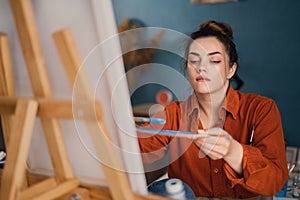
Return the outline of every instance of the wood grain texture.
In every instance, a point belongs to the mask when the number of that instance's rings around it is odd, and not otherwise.
[[[36,26],[31,0],[10,0],[10,2],[22,49],[28,72],[35,97],[42,98],[49,98],[52,96],[52,92],[43,55]],[[58,119],[41,118],[41,122],[45,135],[51,160],[54,170],[54,172],[60,182],[74,177],[64,142],[63,134]]]
[[[81,183],[78,189],[76,189],[63,196],[59,198],[56,199],[59,200],[67,200],[71,199],[69,197],[75,194],[83,194],[82,196],[84,200],[88,199],[95,200],[111,200],[113,199],[107,186],[99,186],[82,183]],[[28,182],[29,180],[29,185],[33,185],[49,179],[49,177],[48,176],[29,173],[27,175]],[[146,195],[132,194],[134,195],[133,199],[138,200],[165,200],[169,199],[169,198],[158,195],[152,194]],[[0,180],[3,173],[3,172],[0,168]],[[0,184],[0,188],[1,190],[1,186]]]
[[[26,162],[28,155],[31,139],[34,124],[36,116],[37,106],[37,102],[32,100],[28,101],[24,100],[19,100],[17,104],[15,115],[16,119],[14,122],[9,146],[7,150],[7,155],[6,162],[2,179],[1,187],[1,199],[11,200],[15,199],[22,187],[24,179],[25,172],[27,167]]]
[[[11,61],[11,57],[9,43],[8,37],[5,33],[0,33],[0,96],[15,96],[15,90],[14,81],[13,70]],[[1,114],[1,121],[4,139],[6,147],[7,149],[8,147],[11,130],[13,119],[14,117],[11,115]]]

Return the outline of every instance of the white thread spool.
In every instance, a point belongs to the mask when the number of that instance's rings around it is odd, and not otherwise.
[[[166,181],[165,185],[166,189],[169,194],[169,197],[173,198],[171,199],[181,200],[186,199],[185,194],[184,186],[181,180],[173,178],[167,181]]]

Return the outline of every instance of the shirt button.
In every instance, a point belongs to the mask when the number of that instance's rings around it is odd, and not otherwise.
[[[213,170],[216,175],[219,171],[219,169],[218,168],[214,168],[214,170]]]

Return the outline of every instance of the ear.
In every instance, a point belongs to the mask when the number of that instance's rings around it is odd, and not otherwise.
[[[234,75],[237,69],[237,63],[234,63],[229,69],[229,70],[227,74],[227,79],[231,79]]]

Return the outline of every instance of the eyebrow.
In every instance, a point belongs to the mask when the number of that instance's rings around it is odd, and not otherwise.
[[[188,55],[191,55],[189,54],[194,55],[201,57],[199,56],[201,55],[195,52],[189,52]]]
[[[208,54],[209,56],[217,54],[220,54],[221,56],[221,52],[217,51],[209,53]]]
[[[211,52],[206,55],[210,56],[213,55],[218,54],[222,55],[222,53],[218,51],[214,51],[216,52]],[[201,55],[195,52],[191,52],[187,55],[193,54],[192,55],[200,56]]]

